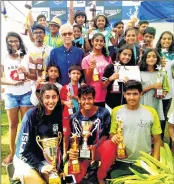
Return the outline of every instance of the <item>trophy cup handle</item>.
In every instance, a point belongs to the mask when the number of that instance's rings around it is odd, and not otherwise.
[[[42,147],[39,142],[40,140],[40,136],[38,136],[40,135],[36,136],[36,141],[38,145],[41,149],[43,151],[44,151]]]
[[[59,145],[62,139],[62,133],[60,132],[58,132],[58,145]]]

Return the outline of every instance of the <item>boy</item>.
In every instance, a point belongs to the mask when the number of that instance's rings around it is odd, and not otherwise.
[[[130,80],[125,83],[124,90],[124,96],[127,102],[127,104],[115,107],[112,112],[111,120],[111,124],[110,135],[112,141],[116,144],[120,143],[121,137],[117,133],[117,118],[121,119],[123,123],[123,135],[122,139],[125,146],[127,154],[127,158],[121,159],[117,159],[115,165],[115,169],[111,173],[111,178],[115,178],[120,176],[132,174],[128,167],[132,167],[134,162],[140,155],[139,151],[143,151],[147,153],[152,154],[151,142],[151,138],[153,135],[154,145],[154,149],[153,154],[154,158],[159,159],[160,153],[160,147],[162,143],[161,136],[162,132],[158,115],[155,109],[144,105],[139,104],[142,93],[142,84],[139,82],[134,80]]]
[[[143,35],[144,44],[144,48],[153,48],[153,41],[155,37],[156,33],[156,29],[153,27],[147,27],[144,32]]]
[[[79,79],[80,80],[82,74],[82,70],[80,66],[76,65],[72,65],[68,70],[70,79],[70,83],[67,83],[69,84],[63,86],[60,92],[60,96],[61,102],[63,106],[63,122],[62,120],[63,125],[64,143],[64,155],[66,158],[66,155],[69,143],[69,137],[71,133],[70,128],[70,122],[69,124],[70,117],[71,115],[79,110],[78,95],[77,97],[78,92],[78,88],[80,87]]]
[[[84,146],[83,137],[88,130],[90,133],[87,139],[87,145],[88,149],[91,149],[92,155],[92,161],[96,161],[100,160],[101,164],[98,169],[97,174],[98,184],[105,184],[105,179],[110,168],[112,164],[116,157],[116,150],[117,146],[111,140],[107,140],[109,135],[110,123],[110,114],[107,109],[103,107],[99,107],[94,105],[95,91],[92,86],[81,86],[78,92],[79,102],[81,107],[78,112],[71,116],[70,120],[71,132],[76,135],[80,135],[80,139],[79,142]],[[80,162],[80,173],[74,175],[76,179],[77,183],[80,183],[84,177],[87,169],[90,164],[90,160],[86,159],[86,153],[84,158]],[[73,163],[71,162],[79,159],[79,152],[72,149],[69,150],[69,163]],[[68,174],[72,174],[71,170],[72,164],[70,164]],[[81,155],[83,148],[80,152],[80,157],[85,155]],[[90,177],[96,177],[96,174],[92,174],[94,175]],[[89,129],[84,126],[86,123]],[[89,175],[87,179],[90,179]],[[90,181],[94,184],[95,182]],[[89,181],[86,182],[89,183]]]
[[[140,20],[138,24],[139,26],[139,30],[138,41],[142,41],[143,39],[143,34],[146,28],[148,27],[149,23],[149,22],[145,20],[141,20],[141,22]]]

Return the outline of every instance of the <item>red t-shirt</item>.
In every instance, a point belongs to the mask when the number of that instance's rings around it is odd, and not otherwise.
[[[68,108],[65,104],[63,107],[63,112],[62,116],[63,120],[62,123],[63,121],[63,130],[64,136],[67,135],[67,136],[71,134],[69,120],[70,120],[70,116],[68,112]],[[61,88],[60,95],[60,99],[65,101],[69,100],[67,98],[67,94],[70,90],[69,89],[69,84],[66,85]],[[78,85],[72,85],[75,97],[76,96],[78,95]]]

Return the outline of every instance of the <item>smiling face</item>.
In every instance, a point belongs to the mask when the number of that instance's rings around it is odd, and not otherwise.
[[[124,30],[124,25],[122,24],[118,24],[116,28],[117,28],[118,34],[120,36],[123,34]]]
[[[103,48],[105,44],[104,39],[103,37],[99,35],[100,36],[97,36],[93,39],[91,43],[92,43],[94,49],[98,50],[102,50],[102,48]]]
[[[50,24],[49,27],[50,32],[54,34],[57,34],[59,31],[59,26],[54,24]]]
[[[39,24],[45,27],[46,27],[47,23],[45,18],[43,17],[41,18],[36,22]]]
[[[79,102],[82,110],[88,110],[92,109],[92,108],[94,105],[94,98],[92,94],[92,93],[84,95],[83,95],[79,98]]]
[[[76,16],[76,23],[81,26],[84,24],[85,20],[85,16],[79,15],[80,16]]]
[[[126,35],[125,38],[126,44],[130,44],[131,45],[135,44],[136,40],[137,42],[137,38],[136,31],[134,30],[128,30]]]
[[[19,51],[20,46],[20,42],[18,38],[13,36],[9,36],[7,40],[7,43],[8,45],[11,49],[14,54],[18,49]]]
[[[69,28],[66,28],[62,30],[61,33],[61,37],[65,45],[66,44],[72,44],[73,38],[74,38],[73,35],[73,29]]]
[[[42,99],[45,110],[45,112],[47,115],[51,114],[54,109],[56,106],[59,99],[59,97],[57,93],[55,92],[57,91],[51,90],[46,90],[43,95],[43,99]]]
[[[75,27],[73,29],[73,34],[75,39],[80,38],[82,34],[81,30],[79,29],[81,28]]]
[[[99,29],[103,29],[104,28],[106,24],[106,20],[104,16],[99,16],[97,19],[96,24]]]
[[[171,46],[172,42],[172,35],[171,35],[167,33],[165,33],[162,37],[160,41],[162,49],[163,48],[167,48],[167,49]]]
[[[154,66],[157,62],[157,56],[155,52],[153,51],[152,51],[147,54],[146,63],[148,66]]]
[[[132,50],[126,49],[122,51],[119,56],[120,60],[121,63],[125,65],[129,63],[131,59],[132,55]]]
[[[33,32],[33,37],[35,41],[35,42],[39,43],[43,43],[45,34],[43,30],[41,29],[35,29]]]
[[[126,99],[127,105],[127,106],[131,108],[135,108],[139,106],[139,101],[142,94],[137,90],[139,89],[132,89],[130,90],[126,90],[128,91],[124,92],[124,98]]]
[[[152,34],[146,33],[145,35],[144,33],[143,39],[145,44],[149,46],[150,46],[154,39],[155,38]]]

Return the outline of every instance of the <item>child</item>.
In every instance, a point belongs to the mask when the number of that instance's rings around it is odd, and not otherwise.
[[[60,96],[62,105],[63,105],[63,125],[64,143],[64,157],[65,159],[69,143],[69,136],[71,135],[70,126],[69,120],[71,115],[79,110],[78,96],[78,88],[80,88],[80,84],[79,81],[81,77],[82,73],[82,70],[80,66],[76,65],[73,65],[69,68],[68,73],[69,71],[70,83],[68,84],[63,86],[60,92]]]
[[[74,37],[75,39],[73,41],[73,46],[77,46],[76,47],[84,49],[86,51],[90,51],[90,46],[89,42],[87,38],[82,36],[82,27],[79,25],[74,25],[73,27]]]
[[[119,78],[119,74],[114,72],[114,65],[112,64],[108,64],[110,65],[107,65],[104,71],[103,78],[102,78],[104,87],[107,87],[106,104],[111,108],[113,108],[120,105],[125,103],[125,101],[123,97],[123,93],[122,92],[124,84],[125,83],[121,82],[118,83],[119,87],[119,93],[114,93],[110,92],[112,91],[113,82],[116,81],[114,80]],[[134,59],[133,54],[133,50],[131,46],[129,45],[124,45],[119,49],[116,60],[118,62],[122,65],[127,66],[133,66],[135,62]]]
[[[139,26],[139,32],[138,37],[138,41],[142,41],[143,39],[143,34],[146,28],[148,27],[149,23],[149,22],[145,20],[141,20],[141,22],[140,20],[138,24]]]
[[[144,32],[143,35],[144,44],[144,48],[153,48],[153,41],[155,38],[156,33],[156,29],[153,27],[147,27]]]
[[[157,79],[158,74],[159,76],[159,72],[157,69],[157,65],[160,65],[160,57],[158,53],[155,49],[148,49],[144,54],[142,57],[142,61],[140,65],[141,81],[142,81],[143,89],[143,94],[140,100],[141,104],[142,104],[153,107],[157,112],[159,116],[159,119],[163,121],[164,120],[164,116],[162,100],[161,98],[164,98],[168,92],[169,92],[170,88],[167,75],[165,72],[161,72],[161,82],[158,82]],[[158,89],[162,89],[163,91],[162,97],[155,94],[155,90],[157,90]],[[165,123],[164,121],[161,125],[162,129],[162,138],[164,134],[165,125]]]
[[[173,80],[172,77],[173,77],[174,79],[174,37],[172,33],[168,31],[166,31],[162,33],[157,43],[156,48],[162,58],[162,61],[168,76],[169,84],[170,82],[170,87],[172,87]],[[168,112],[172,99],[172,94],[174,94],[174,90],[172,88],[170,91],[162,101],[163,103],[163,107],[165,119],[167,122],[167,116]],[[172,76],[172,72],[173,72],[173,76]]]
[[[39,103],[39,99],[40,89],[42,88],[43,84],[47,83],[51,83],[56,85],[59,91],[59,93],[62,87],[62,85],[58,83],[58,80],[60,76],[59,69],[56,67],[58,66],[50,65],[47,68],[47,75],[46,79],[42,78],[42,77],[38,80],[34,86],[32,86],[32,93],[30,99],[31,103],[35,106]]]
[[[104,35],[105,39],[105,48],[106,46],[107,55],[109,55],[109,49],[108,51],[109,42],[110,40],[112,44],[115,45],[116,43],[117,38],[117,34],[116,34],[115,35],[115,39],[112,33],[112,30],[109,26],[109,22],[107,17],[103,14],[101,14],[101,13],[97,15],[94,20],[94,26],[96,29],[97,30],[93,30],[89,35],[89,40],[92,39],[92,38],[95,33],[102,33]],[[117,29],[113,29],[114,32],[116,33],[116,30]]]
[[[106,88],[103,87],[102,84],[101,80],[104,72],[104,68],[109,64],[113,62],[112,61],[110,57],[108,56],[107,55],[105,47],[105,38],[103,34],[101,33],[95,33],[93,37],[91,41],[92,41],[93,49],[91,53],[82,60],[82,68],[84,71],[85,79],[87,84],[93,86],[96,92],[95,99],[95,105],[102,106],[100,107],[105,107],[105,99],[107,91]]]
[[[137,31],[133,28],[128,28],[125,32],[124,39],[125,40],[123,40],[119,43],[117,47],[119,48],[125,44],[128,44],[132,46],[133,48],[133,54],[135,62],[134,64],[137,64],[139,60],[139,54],[140,56],[139,50],[139,46],[137,44]]]

